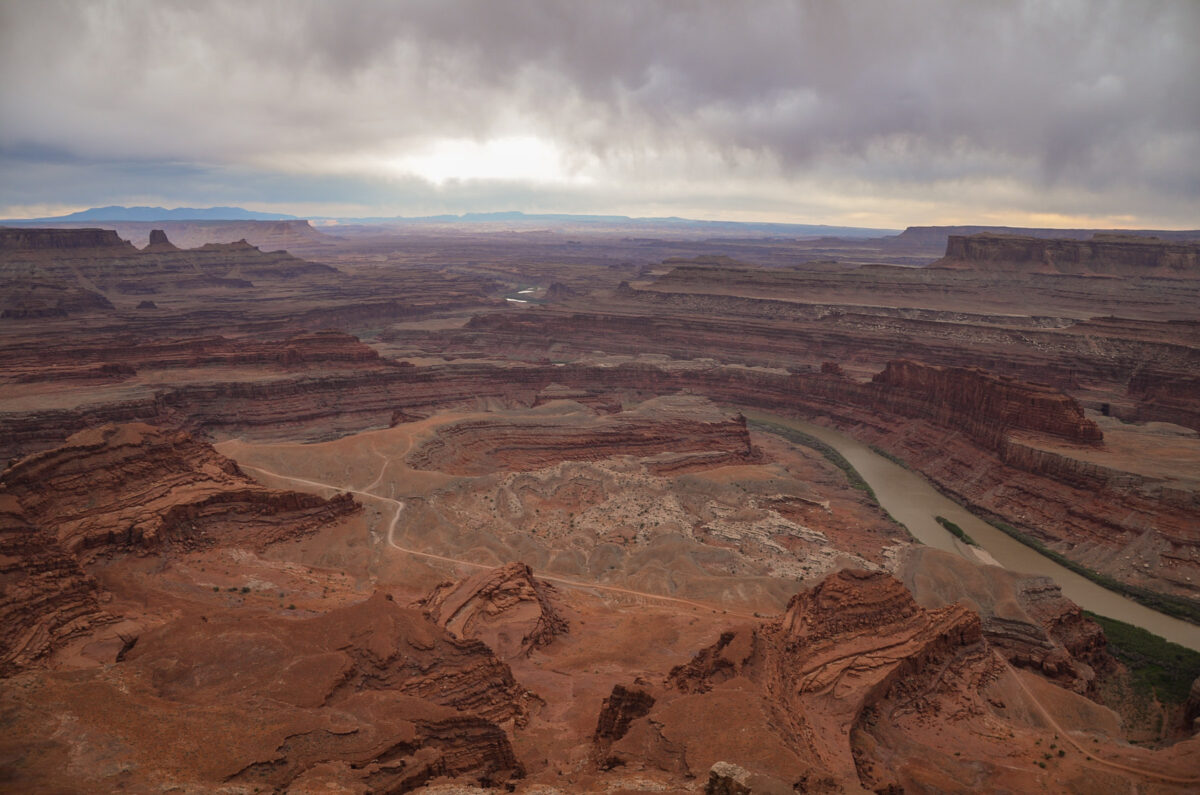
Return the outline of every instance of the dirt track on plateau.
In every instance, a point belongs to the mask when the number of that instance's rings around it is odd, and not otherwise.
[[[320,488],[346,492],[362,497],[378,501],[393,508],[392,517],[387,528],[386,539],[389,546],[403,553],[419,558],[480,569],[488,569],[492,566],[471,561],[408,548],[396,543],[394,533],[404,509],[403,501],[365,491],[283,474],[252,465],[240,464],[243,469],[261,473],[282,480]],[[714,613],[753,620],[761,618],[752,614],[734,611],[695,601],[629,589],[616,586],[593,583],[538,573],[537,578],[580,591],[601,591],[681,605]],[[382,478],[382,471],[371,485],[376,485]]]
[[[479,569],[493,568],[489,565],[409,548],[396,543],[394,533],[404,510],[403,501],[365,491],[283,474],[259,467],[242,464],[242,468],[287,481],[319,488],[347,492],[391,506],[393,510],[386,534],[387,544],[398,551],[415,557]],[[1087,749],[1054,719],[1051,713],[1025,684],[1015,670],[1008,666],[1024,693],[1052,728],[1083,755],[1097,764],[1127,773],[1179,784],[1200,784],[1200,777],[1180,777],[1108,760]],[[580,591],[601,591],[680,605],[733,617],[757,620],[757,616],[716,607],[695,601],[549,575],[537,574],[538,578]],[[380,482],[389,463],[387,457],[377,478],[366,488],[372,488]]]

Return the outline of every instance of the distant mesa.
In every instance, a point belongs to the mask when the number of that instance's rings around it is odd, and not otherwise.
[[[1097,234],[1088,240],[1048,239],[1025,236],[981,233],[949,236],[945,256],[929,267],[935,268],[979,270],[998,272],[1185,278],[1200,278],[1200,242],[1167,242],[1157,237],[1111,234]]]
[[[25,251],[79,249],[120,249],[129,250],[133,248],[130,243],[119,236],[116,231],[96,228],[68,229],[28,228],[0,228],[0,251]]]
[[[252,288],[258,280],[293,279],[299,276],[326,276],[338,273],[333,267],[296,258],[285,251],[266,252],[246,241],[244,221],[232,230],[222,227],[223,233],[241,233],[227,242],[205,242],[189,249],[177,247],[162,228],[146,230],[148,244],[140,250],[123,238],[118,230],[90,228],[0,228],[0,262],[9,273],[29,273],[34,278],[59,281],[83,289],[125,294],[186,291],[213,288]],[[306,222],[295,222],[317,235]]]
[[[1108,230],[1035,228],[974,225],[954,226],[910,226],[899,235],[885,239],[887,246],[895,248],[944,250],[950,236],[966,236],[986,234],[1052,239],[1086,240],[1098,235],[1115,234],[1140,237],[1154,237],[1171,242],[1200,241],[1200,230]]]

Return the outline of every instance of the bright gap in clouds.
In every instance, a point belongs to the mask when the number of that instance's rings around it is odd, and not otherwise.
[[[468,139],[440,139],[402,156],[389,160],[388,167],[396,173],[416,176],[438,185],[451,181],[491,180],[542,183],[580,182],[563,167],[563,159],[558,147],[543,139],[529,136],[499,138],[481,142]]]

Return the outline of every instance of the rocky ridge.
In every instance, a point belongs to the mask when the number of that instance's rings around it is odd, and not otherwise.
[[[744,418],[722,412],[703,398],[681,396],[649,400],[630,411],[599,417],[581,417],[577,411],[556,415],[546,413],[536,418],[467,420],[439,427],[436,436],[412,452],[407,459],[411,466],[457,474],[481,474],[496,470],[525,471],[539,469],[560,460],[600,460],[615,455],[630,455],[645,459],[650,470],[657,474],[686,471],[690,468],[745,462],[754,455]]]
[[[606,751],[615,763],[683,766],[699,775],[717,762],[735,757],[746,770],[833,789],[877,781],[872,763],[852,750],[851,736],[876,703],[898,690],[911,691],[928,700],[959,703],[972,714],[986,707],[978,693],[1000,674],[983,640],[978,616],[958,605],[928,611],[918,606],[900,582],[882,572],[842,570],[795,596],[780,619],[754,627],[737,627],[722,633],[717,642],[671,672],[642,718],[634,711],[627,730]],[[725,708],[720,724],[706,728],[688,725],[689,716]]]
[[[31,523],[13,495],[0,492],[0,633],[0,677],[11,676],[44,660],[55,648],[72,639],[85,636],[97,628],[118,620],[103,609],[96,581],[82,569],[78,560],[65,550],[54,535]]]
[[[45,676],[35,700],[18,687],[5,696],[7,704],[22,704],[16,728],[43,754],[69,745],[77,767],[48,771],[34,781],[58,790],[67,780],[100,786],[106,773],[102,759],[137,770],[143,787],[173,786],[267,788],[283,791],[345,790],[407,792],[448,776],[477,786],[502,786],[524,775],[506,730],[525,720],[527,695],[514,681],[510,670],[480,642],[454,639],[415,610],[400,607],[381,591],[364,600],[311,618],[289,619],[254,611],[185,616],[142,635],[120,664],[99,670],[80,691],[68,678]],[[154,737],[150,745],[115,741],[98,747],[94,738],[110,736],[112,722],[123,736]],[[57,715],[70,715],[78,734],[67,738],[54,731]],[[19,787],[31,784],[20,769],[9,782]]]
[[[1107,652],[1102,627],[1085,616],[1080,608],[1062,595],[1061,589],[1048,578],[1025,575],[997,567],[979,567],[959,556],[924,546],[909,550],[903,557],[896,575],[906,583],[918,603],[927,608],[938,608],[961,601],[980,615],[983,634],[989,645],[1013,665],[1034,670],[1062,686],[1078,693],[1093,696],[1098,677],[1114,670],[1115,662]]]
[[[444,628],[454,637],[475,639],[483,642],[502,659],[510,659],[519,655],[527,656],[553,642],[556,637],[569,631],[569,624],[554,603],[554,585],[535,578],[529,566],[518,561],[502,567],[483,571],[462,581],[449,580],[442,583],[420,603],[425,614],[435,623]]]
[[[144,552],[167,545],[184,547],[231,540],[254,548],[302,535],[359,509],[348,493],[329,500],[309,494],[269,490],[242,474],[236,463],[185,433],[135,423],[89,429],[70,437],[61,447],[20,460],[0,476],[0,490],[16,499],[32,522],[51,531],[63,548],[85,561],[118,551]]]
[[[61,447],[25,458],[0,474],[0,547],[3,551],[3,592],[0,596],[0,670],[10,673],[36,663],[69,640],[117,619],[101,608],[101,591],[85,567],[124,553],[140,554],[234,543],[260,549],[279,541],[295,539],[352,514],[360,508],[347,493],[329,500],[314,495],[266,489],[242,474],[236,464],[187,434],[135,424],[94,428],[74,435]]]

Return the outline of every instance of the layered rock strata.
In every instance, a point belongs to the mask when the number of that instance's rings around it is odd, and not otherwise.
[[[569,631],[569,624],[553,603],[555,591],[551,584],[535,578],[529,566],[517,561],[502,567],[482,572],[459,582],[445,581],[420,603],[430,619],[456,637],[481,640],[502,659],[531,655],[534,650],[549,645],[558,636]]]
[[[54,649],[75,638],[82,637],[98,627],[117,620],[102,609],[97,582],[82,569],[77,559],[64,550],[54,535],[32,524],[13,495],[0,492],[0,678],[11,676],[44,660]]]
[[[0,349],[0,355],[7,365],[4,379],[24,383],[55,381],[109,379],[125,380],[143,370],[166,370],[260,366],[265,373],[275,370],[291,371],[320,368],[332,370],[395,366],[357,338],[335,330],[320,330],[272,340],[204,336],[165,340],[136,340],[119,337],[75,342],[45,352],[24,348]]]
[[[929,266],[935,268],[977,268],[992,271],[1036,271],[1054,273],[1195,278],[1200,274],[1200,244],[1181,242],[1166,242],[1156,238],[1113,234],[1097,235],[1088,240],[1050,239],[981,233],[973,235],[949,235],[945,257]]]
[[[291,619],[258,611],[216,612],[185,616],[142,635],[120,664],[94,670],[86,680],[43,674],[35,697],[18,686],[4,696],[13,729],[36,754],[55,754],[68,748],[78,762],[71,766],[23,766],[9,773],[9,784],[22,791],[108,790],[119,780],[143,790],[179,787],[208,790],[219,787],[284,791],[412,791],[447,776],[476,787],[506,786],[524,774],[506,730],[525,721],[527,693],[514,682],[511,671],[480,642],[454,639],[415,610],[400,607],[381,591],[370,598],[313,618]],[[62,715],[69,715],[74,732],[65,737],[57,728]]]
[[[1086,418],[1078,403],[1058,390],[991,374],[980,368],[953,368],[935,367],[908,360],[892,361],[872,379],[874,403],[889,413],[931,420],[941,426],[960,428],[989,449],[1003,451],[1009,432],[1017,430],[1046,434],[1085,444],[1102,442],[1104,436],[1094,422]]]
[[[30,228],[0,228],[0,250],[7,255],[12,252],[55,251],[69,251],[99,249],[114,249],[132,254],[133,248],[128,241],[121,239],[115,231],[96,228],[66,229]]]
[[[1024,575],[994,566],[979,566],[959,556],[923,546],[905,552],[897,573],[921,605],[932,609],[960,601],[978,612],[982,621],[982,632],[989,645],[1013,665],[1031,669],[1072,691],[1090,696],[1094,693],[1097,677],[1113,670],[1115,662],[1106,651],[1106,643],[1101,626],[1085,616],[1080,608],[1062,595],[1061,588],[1048,578]]]
[[[1137,401],[1136,419],[1143,421],[1166,421],[1200,431],[1200,376],[1167,372],[1144,367],[1132,377],[1128,385],[1128,394]]]
[[[58,448],[22,459],[0,475],[0,490],[18,501],[29,520],[50,532],[64,549],[84,561],[118,551],[146,551],[168,545],[184,548],[232,539],[243,545],[261,547],[280,540],[297,538],[359,509],[348,493],[329,500],[311,494],[269,490],[242,474],[235,463],[184,432],[168,431],[142,424],[102,426],[76,434]]]
[[[744,417],[723,413],[703,399],[680,396],[647,401],[634,410],[604,417],[581,417],[577,412],[565,415],[502,419],[468,420],[440,427],[436,436],[409,455],[408,462],[414,467],[458,474],[481,474],[496,470],[529,471],[562,460],[600,460],[616,455],[631,455],[645,459],[654,473],[681,472],[696,466],[709,466],[748,461],[754,455]]]
[[[719,761],[730,762],[748,770],[813,785],[822,780],[847,786],[874,780],[851,749],[850,736],[875,704],[900,689],[922,692],[929,701],[955,702],[972,711],[982,711],[980,691],[1000,674],[983,640],[978,616],[958,604],[930,611],[918,606],[901,583],[883,572],[842,570],[794,597],[780,619],[754,627],[732,628],[689,662],[674,669],[648,709],[641,709],[647,698],[634,699],[639,709],[606,710],[631,716],[627,727],[606,751],[614,764],[658,764],[701,774]],[[690,722],[690,715],[723,714],[721,722],[705,728]]]
[[[0,229],[0,273],[39,275],[95,288],[105,292],[138,294],[183,291],[217,287],[232,288],[250,288],[254,279],[320,278],[338,274],[335,268],[295,258],[283,250],[266,253],[242,240],[229,243],[208,243],[196,249],[177,249],[163,234],[156,236],[154,244],[140,251],[112,231],[93,229]]]
[[[187,434],[134,424],[98,427],[75,435],[59,448],[25,458],[0,474],[0,636],[0,674],[6,675],[35,664],[68,641],[116,619],[101,607],[99,587],[85,567],[119,554],[188,549],[223,543],[261,549],[279,541],[296,539],[339,521],[361,508],[347,493],[328,500],[315,495],[266,489],[241,473],[236,464]]]
[[[425,416],[437,409],[478,406],[481,398],[528,407],[550,384],[617,395],[661,395],[687,390],[718,402],[801,416],[821,416],[896,454],[965,501],[1035,533],[1069,556],[1083,555],[1085,565],[1151,586],[1186,590],[1187,576],[1200,583],[1200,542],[1193,517],[1200,508],[1198,492],[1166,487],[1153,477],[1098,464],[1070,453],[1070,444],[1095,449],[1095,428],[1074,402],[1043,388],[986,376],[967,368],[934,368],[908,363],[892,371],[903,388],[852,379],[834,372],[788,373],[775,370],[665,361],[646,363],[493,366],[477,363],[367,369],[350,373],[174,388],[151,398],[65,409],[9,413],[0,418],[1,456],[47,447],[77,429],[104,422],[140,420],[210,432],[264,438],[321,439],[366,428],[391,426],[396,416]],[[1132,574],[1119,568],[1119,554],[1146,533],[1150,527],[1162,569]],[[537,436],[526,433],[510,454],[496,440],[489,455],[509,456],[513,465],[536,458]],[[969,407],[960,412],[940,403],[944,398],[966,405],[971,395],[1001,408],[1006,420]],[[487,428],[450,428],[450,436],[486,448]],[[742,455],[720,439],[734,441],[741,432],[727,423],[715,425],[723,450]],[[446,466],[454,466],[453,446],[440,441],[428,450],[448,456]],[[1062,436],[1008,426],[1003,422],[1056,431]],[[1065,442],[1066,447],[1034,443],[1040,438]],[[590,454],[590,441],[580,442],[580,455]],[[517,422],[505,434],[522,431]],[[559,440],[582,439],[576,432]]]

